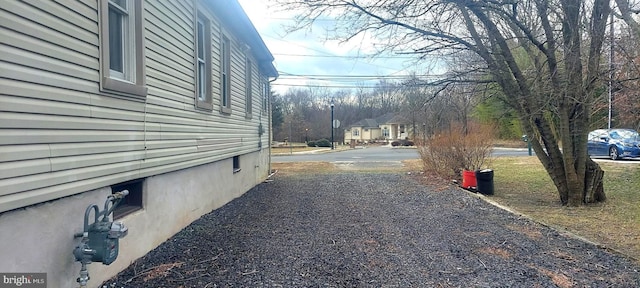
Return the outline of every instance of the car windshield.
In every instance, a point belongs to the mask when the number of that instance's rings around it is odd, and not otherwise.
[[[630,139],[636,141],[640,138],[638,132],[631,130],[615,130],[610,133],[611,138],[614,139]]]

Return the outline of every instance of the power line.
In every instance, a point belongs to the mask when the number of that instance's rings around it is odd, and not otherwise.
[[[412,77],[410,76],[429,78],[442,77],[447,75],[444,74],[437,74],[403,75],[355,75],[347,74],[349,75],[329,74],[296,74],[290,73],[283,71],[277,71],[280,73],[281,77],[284,76],[308,77],[313,77],[336,78],[393,78],[406,79]]]
[[[283,71],[279,71],[281,81],[282,80],[304,80],[302,79],[327,82],[350,83],[358,83],[376,81],[389,80],[393,81],[410,79],[412,77],[423,79],[436,79],[443,78],[445,74],[433,74],[411,75],[334,75],[329,75],[311,74],[303,75],[288,73]]]
[[[303,84],[290,84],[272,83],[271,86],[293,87],[309,87],[330,88],[347,88],[351,89],[355,88],[374,89],[393,87],[393,86],[388,85],[368,86],[346,85],[325,85]]]
[[[357,89],[361,88],[366,89],[375,89],[396,88],[419,87],[431,86],[427,84],[423,84],[399,85],[342,85],[331,85],[309,84],[291,84],[275,83],[275,82],[270,85],[272,86],[289,87],[307,87],[330,88],[338,88]]]
[[[417,57],[403,56],[378,56],[374,55],[352,56],[328,55],[324,55],[302,54],[296,54],[278,53],[274,53],[271,55],[278,56],[303,57],[327,58],[336,58],[359,59],[417,59]]]
[[[282,37],[274,37],[270,35],[266,34],[260,34],[265,38],[269,38],[278,41],[304,48],[311,51],[318,52],[324,55],[316,55],[320,57],[339,58],[343,57],[343,56],[332,54],[327,52],[294,42],[283,40]],[[388,70],[397,71],[393,73],[398,73],[402,71],[407,69],[409,67],[403,67],[399,71],[398,68],[394,68],[365,62],[358,62],[364,65],[382,68]],[[358,57],[353,59],[359,59]],[[275,55],[277,54],[272,54]],[[277,63],[277,58],[276,61]]]

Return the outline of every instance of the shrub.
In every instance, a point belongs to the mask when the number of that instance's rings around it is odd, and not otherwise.
[[[493,145],[493,127],[486,125],[472,124],[468,126],[466,135],[462,126],[458,124],[451,127],[446,131],[442,131],[438,134],[429,138],[418,150],[423,162],[424,169],[446,179],[456,178],[459,179],[462,170],[478,170],[486,167]]]
[[[391,141],[391,146],[394,147],[399,146],[402,144],[398,141],[393,141],[392,143]]]
[[[408,140],[402,140],[402,146],[413,146],[415,145],[413,141],[406,139]]]
[[[316,142],[314,141],[308,141],[307,144],[308,147],[316,147]]]
[[[328,140],[323,138],[315,141],[315,146],[318,147],[331,147],[331,142]]]

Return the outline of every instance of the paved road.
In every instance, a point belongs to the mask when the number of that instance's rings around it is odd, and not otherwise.
[[[272,156],[272,162],[297,162],[316,161],[339,162],[349,161],[358,162],[387,161],[400,161],[410,159],[417,159],[419,156],[416,149],[395,148],[375,146],[377,147],[368,147],[364,149],[352,149],[328,153],[304,154],[284,155]]]
[[[319,153],[309,154],[277,155],[272,156],[272,162],[276,163],[299,162],[320,161],[333,162],[366,163],[399,162],[403,160],[414,159],[419,158],[417,150],[412,148],[394,148],[386,146],[373,146],[362,149],[354,149],[339,151],[328,153],[324,151]],[[494,148],[492,152],[492,157],[507,157],[528,156],[528,150],[525,148]],[[610,160],[605,157],[592,158],[599,162],[613,162],[621,164],[635,164],[640,165],[640,158],[618,160],[614,161]]]
[[[419,158],[417,150],[412,148],[394,148],[386,146],[373,146],[362,149],[353,149],[329,153],[304,154],[282,155],[276,155],[272,156],[272,162],[276,163],[295,162],[320,161],[335,162],[396,162],[404,160]],[[492,155],[497,157],[502,156],[528,156],[527,149],[498,148],[493,151]]]

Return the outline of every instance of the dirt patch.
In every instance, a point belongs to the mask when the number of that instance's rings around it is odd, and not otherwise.
[[[335,166],[328,162],[289,162],[285,163],[271,163],[272,170],[276,170],[282,174],[297,174],[320,173],[327,173],[331,172],[335,170]]]
[[[574,287],[574,284],[569,277],[560,272],[556,272],[545,269],[543,268],[537,267],[535,268],[543,274],[547,276],[552,280],[554,284],[561,288],[570,288]]]
[[[479,252],[486,254],[497,256],[503,259],[509,259],[513,257],[511,252],[501,248],[489,247],[484,247],[479,250]]]
[[[541,239],[543,235],[542,234],[539,229],[534,229],[530,227],[526,226],[522,226],[508,225],[508,228],[521,233],[533,240],[537,240]]]
[[[133,276],[133,277],[124,282],[128,283],[133,281],[137,278],[141,278],[143,282],[147,282],[153,280],[157,278],[162,278],[167,277],[171,270],[175,268],[179,268],[186,263],[183,262],[176,262],[172,263],[169,263],[157,265],[143,270],[138,272],[136,271]]]

